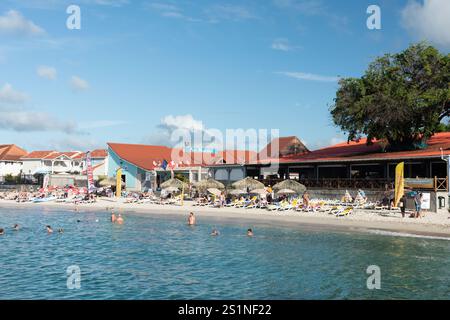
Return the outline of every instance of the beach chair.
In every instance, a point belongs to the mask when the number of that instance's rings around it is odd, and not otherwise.
[[[280,206],[280,204],[270,204],[272,205],[268,205],[266,209],[269,211],[275,211],[279,210]]]
[[[336,215],[336,217],[342,217],[347,216],[352,213],[354,209],[352,207],[348,207],[344,209],[343,210],[338,212]]]
[[[292,209],[292,205],[287,201],[282,201],[279,206],[278,211],[286,211]]]
[[[247,209],[253,209],[257,207],[256,200],[257,202],[257,196],[255,196],[251,198],[249,203],[244,207]]]

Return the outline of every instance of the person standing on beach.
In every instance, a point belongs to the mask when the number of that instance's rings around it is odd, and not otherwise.
[[[403,195],[400,200],[399,204],[400,210],[401,208],[401,213],[403,218],[405,217],[406,207],[406,195]]]
[[[414,198],[416,212],[415,213],[415,218],[420,218],[422,202],[423,196],[421,192],[420,192],[416,194]]]
[[[196,221],[196,219],[193,212],[190,212],[188,219],[188,225],[192,226],[195,225]]]

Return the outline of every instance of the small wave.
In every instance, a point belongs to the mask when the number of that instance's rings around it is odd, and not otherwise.
[[[435,236],[427,235],[411,234],[413,233],[397,232],[381,230],[372,230],[368,230],[368,232],[373,234],[389,236],[400,237],[419,238],[426,239],[441,240],[445,240],[450,241],[450,237]]]

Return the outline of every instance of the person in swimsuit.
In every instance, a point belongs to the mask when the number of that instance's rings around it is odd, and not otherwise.
[[[196,221],[196,219],[193,212],[190,212],[188,219],[188,225],[192,226],[195,225]]]

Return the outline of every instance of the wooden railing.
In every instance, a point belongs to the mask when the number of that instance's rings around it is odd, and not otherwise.
[[[446,178],[435,178],[435,191],[447,191],[448,189],[448,179]]]
[[[317,179],[293,179],[304,185],[308,188],[337,189],[353,189],[376,190],[386,190],[393,189],[395,183],[393,179]],[[448,179],[446,178],[439,178],[435,177],[434,190],[437,191],[447,191],[449,186]],[[270,185],[274,185],[279,182],[283,181],[283,179],[265,179],[259,181],[263,182],[266,186]]]
[[[377,190],[386,190],[394,188],[394,181],[386,179],[299,179],[294,179],[309,188],[337,189],[354,189]],[[260,181],[267,185],[273,185],[279,182],[283,181],[283,179],[265,179]]]

